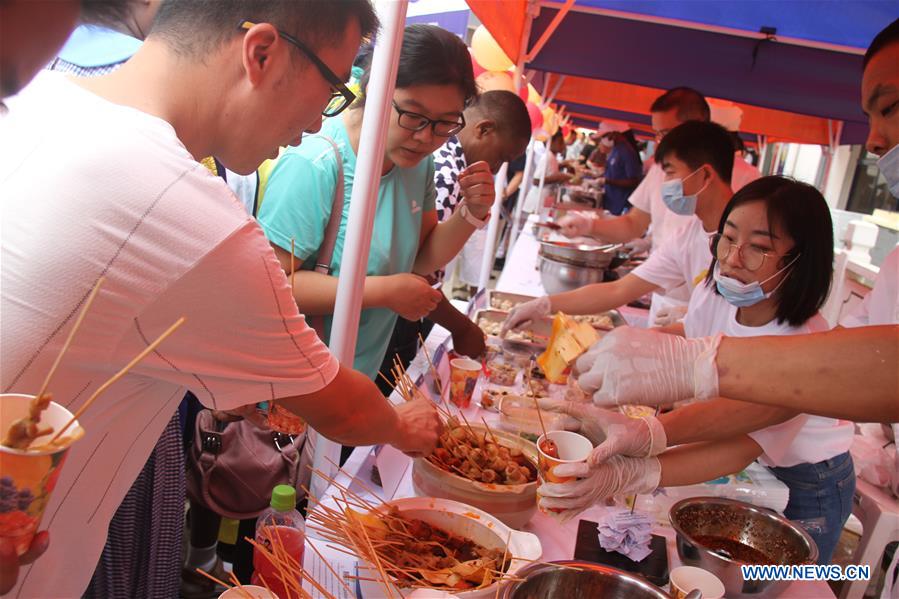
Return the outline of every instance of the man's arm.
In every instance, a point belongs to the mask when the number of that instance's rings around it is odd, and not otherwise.
[[[659,287],[631,273],[620,279],[612,282],[591,284],[572,291],[550,296],[551,312],[561,311],[570,314],[594,314],[620,307],[629,303],[658,288]]]
[[[643,235],[650,224],[650,214],[638,208],[634,207],[626,214],[618,217],[606,219],[593,219],[590,235],[610,243],[624,243]]]
[[[425,398],[402,404],[394,408],[380,392],[375,384],[363,374],[341,366],[336,376],[327,386],[316,392],[300,396],[279,399],[281,405],[304,419],[312,428],[333,441],[346,445],[360,446],[387,443],[405,451],[428,453],[435,446],[441,426],[432,402]]]
[[[790,336],[740,338],[724,337],[716,357],[720,394],[727,397],[773,406],[779,406],[806,413],[865,422],[898,422],[899,416],[899,325],[837,329],[822,333]]]
[[[723,398],[718,398],[704,402],[691,404],[657,416],[664,428],[669,446],[698,442],[726,440],[770,426],[781,423],[797,415],[796,411],[773,406],[765,406]]]
[[[453,339],[453,349],[459,353],[474,358],[481,356],[486,348],[485,338],[481,329],[464,314],[455,308],[444,295],[437,307],[428,315],[429,319],[449,330]]]

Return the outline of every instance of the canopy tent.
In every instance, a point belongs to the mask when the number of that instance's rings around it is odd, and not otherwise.
[[[779,111],[783,120],[801,115],[823,118],[816,126],[819,134],[809,137],[827,143],[820,133],[827,128],[827,119],[844,122],[830,131],[842,131],[836,142],[861,142],[867,127],[857,99],[863,50],[878,31],[896,17],[894,1],[858,0],[851,3],[796,0],[789,2],[758,1],[750,3],[733,0],[674,2],[627,0],[584,0],[540,3],[541,11],[531,24],[527,18],[528,0],[467,0],[470,7],[514,62],[524,59],[528,68],[571,76],[573,80],[599,79],[603,84],[628,84],[661,90],[681,85],[693,87],[709,96],[741,103],[746,117],[765,123],[771,112],[752,116],[745,106]],[[616,108],[634,112],[646,110],[647,103]],[[608,98],[593,96],[593,101],[605,103]],[[784,139],[800,139],[795,135],[783,135]],[[579,95],[581,103],[592,96]]]

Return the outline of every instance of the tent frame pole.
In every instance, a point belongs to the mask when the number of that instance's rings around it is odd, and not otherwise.
[[[363,119],[345,238],[345,245],[342,257],[329,348],[343,366],[353,367],[366,274],[389,120],[394,114],[391,106],[403,36],[408,0],[382,0],[377,3],[377,10],[382,22],[381,33],[377,36],[371,68],[371,76],[366,93],[366,108]],[[314,433],[313,473],[310,487],[312,500],[322,497],[329,484],[328,480],[314,474],[315,470],[334,476],[340,455],[340,445]]]

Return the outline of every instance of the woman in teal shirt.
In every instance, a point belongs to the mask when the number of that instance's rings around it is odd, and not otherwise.
[[[355,357],[354,368],[374,378],[381,363],[398,314],[411,320],[423,317],[436,306],[441,294],[423,276],[443,266],[458,252],[478,225],[488,217],[490,205],[472,202],[444,223],[436,224],[433,152],[464,126],[463,108],[477,94],[468,48],[454,34],[432,25],[413,25],[405,28],[386,142]],[[304,137],[301,145],[283,151],[269,178],[258,219],[286,271],[290,271],[291,240],[295,241],[294,252],[297,266],[293,294],[304,315],[325,315],[325,339],[329,339],[356,164],[356,157],[365,107],[364,97],[343,114],[326,121],[318,135]],[[328,138],[336,143],[343,166],[344,200],[342,216],[328,275],[313,271],[331,211],[339,171],[335,152]],[[365,91],[370,71],[367,67],[360,86]]]

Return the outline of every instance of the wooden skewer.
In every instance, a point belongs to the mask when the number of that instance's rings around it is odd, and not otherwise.
[[[536,410],[543,434],[544,438],[546,438],[547,432],[540,407],[538,398],[534,395],[534,401]],[[530,391],[531,375],[534,364],[534,359],[531,357],[526,375],[525,393],[526,392]]]
[[[40,398],[46,392],[50,382],[62,358],[67,351],[76,333],[79,329],[89,309],[105,280],[105,278],[101,276],[97,281],[88,296],[66,340],[45,378],[36,398]]]
[[[493,440],[494,444],[495,444],[499,446],[500,444],[498,440],[493,432],[490,428],[485,419],[484,416],[481,416],[481,419],[486,429],[488,434],[490,435]]]
[[[234,584],[234,588],[236,588],[239,594],[245,599],[253,599],[253,596],[247,591],[243,587],[241,583],[237,578],[233,571],[229,573],[229,578]]]
[[[339,581],[348,593],[350,597],[354,596],[355,594],[346,583],[343,579],[333,568],[319,551],[314,545],[311,541],[306,544],[311,547],[316,554],[329,570]]]
[[[508,553],[509,545],[511,541],[511,536],[512,532],[510,529],[508,536],[506,545],[504,550],[503,557],[499,566],[501,570],[504,568],[506,560]],[[496,586],[495,599],[498,599],[501,585],[502,575],[500,579],[495,582]],[[503,569],[503,575],[505,572]]]
[[[141,352],[124,367],[99,387],[87,400],[74,415],[56,434],[50,441],[52,445],[84,412],[96,399],[102,393],[123,376],[135,365],[155,349],[167,338],[185,322],[185,317],[181,317],[146,348]]]

